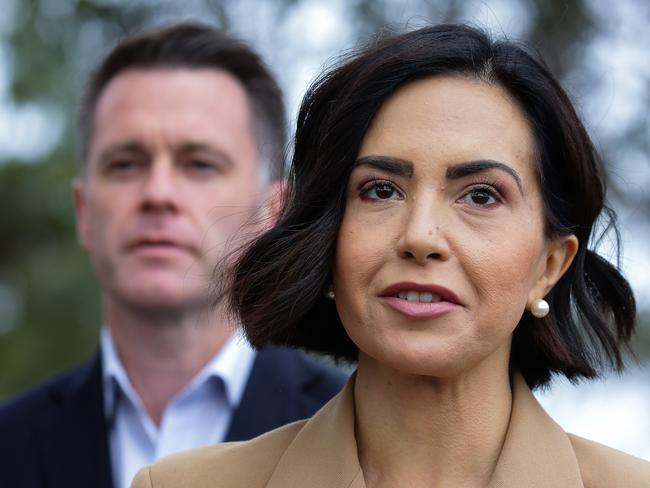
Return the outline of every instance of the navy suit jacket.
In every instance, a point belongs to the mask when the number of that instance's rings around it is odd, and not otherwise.
[[[103,410],[103,392],[100,354],[96,354],[88,363],[60,375],[0,407],[0,488],[113,488],[112,471],[109,452],[107,424]],[[240,405],[234,412],[226,438],[229,441],[249,439],[292,421],[309,417],[341,389],[345,379],[343,374],[313,361],[300,352],[283,348],[267,348],[257,353]]]

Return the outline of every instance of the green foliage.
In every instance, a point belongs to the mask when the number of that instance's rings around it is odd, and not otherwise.
[[[0,213],[0,226],[4,236],[0,243],[0,282],[5,289],[13,290],[14,317],[7,316],[7,303],[3,314],[0,310],[0,330],[6,331],[0,338],[0,370],[6,373],[0,376],[0,394],[15,391],[52,372],[79,361],[95,347],[99,318],[99,295],[85,258],[76,243],[70,192],[70,166],[49,163],[30,165],[15,163],[0,167],[0,207],[6,210]]]

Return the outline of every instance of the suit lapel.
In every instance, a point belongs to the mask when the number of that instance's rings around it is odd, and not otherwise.
[[[513,408],[506,438],[489,488],[584,488],[577,460],[568,436],[546,413],[539,404],[520,375],[516,375],[513,384]],[[307,479],[311,488],[366,488],[358,457],[354,426],[353,376],[339,395],[308,421],[285,451],[265,488],[282,488],[305,485]]]
[[[265,488],[283,488],[309,485],[312,488],[366,488],[357,455],[357,447],[354,432],[354,413],[353,390],[354,381],[352,377],[341,392],[309,421],[305,425],[291,443],[283,455]]]
[[[513,403],[510,421],[504,444],[489,488],[517,488],[521,487],[536,488],[584,488],[576,456],[568,436],[557,423],[553,421],[538,403],[521,375],[516,374],[513,381]]]
[[[113,486],[108,443],[107,427],[104,415],[102,376],[100,355],[96,354],[90,361],[76,372],[67,385],[51,392],[52,412],[41,424],[38,434],[38,441],[44,463],[45,477],[48,481],[48,486],[85,487],[109,488]]]
[[[225,441],[236,441],[249,439],[295,420],[301,418],[299,408],[300,400],[301,372],[292,367],[289,352],[276,348],[267,348],[258,352],[256,357],[239,406],[234,412]]]

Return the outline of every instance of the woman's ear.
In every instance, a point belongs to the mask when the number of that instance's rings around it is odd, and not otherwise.
[[[534,301],[542,298],[547,295],[552,288],[560,279],[570,266],[577,253],[579,245],[579,241],[575,235],[571,234],[566,236],[560,236],[555,238],[549,242],[546,255],[546,259],[542,273],[531,291],[527,304],[529,309]]]

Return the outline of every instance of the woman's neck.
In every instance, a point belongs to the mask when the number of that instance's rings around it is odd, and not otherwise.
[[[359,456],[367,486],[373,488],[393,486],[425,487],[484,487],[488,485],[498,459],[505,437],[509,421],[512,399],[507,367],[489,364],[473,369],[471,373],[450,380],[404,374],[381,365],[372,359],[361,355],[355,384],[356,428]],[[503,375],[495,375],[495,368],[504,369]]]

